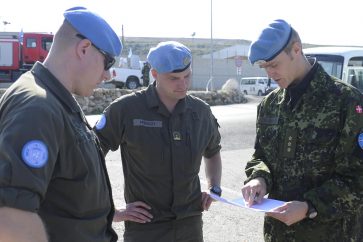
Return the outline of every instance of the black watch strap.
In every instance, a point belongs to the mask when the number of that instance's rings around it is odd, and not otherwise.
[[[310,219],[314,219],[317,215],[318,214],[316,209],[313,205],[309,200],[307,200],[308,208],[306,216]]]
[[[219,187],[221,186],[217,186],[215,185],[210,188],[210,192],[216,194],[216,195],[221,196],[222,192],[221,188]]]

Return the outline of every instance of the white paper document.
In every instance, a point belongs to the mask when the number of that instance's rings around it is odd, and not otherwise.
[[[228,200],[222,197],[220,197],[212,193],[209,195],[214,199],[218,201],[236,206],[245,208],[261,212],[270,212],[274,209],[283,205],[286,202],[277,200],[264,198],[263,199],[261,203],[256,203],[249,207],[245,204],[245,201],[243,197],[237,198],[232,200]]]

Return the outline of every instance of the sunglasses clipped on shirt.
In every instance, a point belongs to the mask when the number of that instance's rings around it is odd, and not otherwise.
[[[113,66],[116,60],[110,55],[96,46],[91,42],[94,47],[104,56],[104,70],[107,71]],[[76,34],[77,37],[81,39],[88,39],[88,38],[80,34]]]

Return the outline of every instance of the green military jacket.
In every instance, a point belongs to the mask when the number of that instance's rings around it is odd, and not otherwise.
[[[363,146],[362,142],[363,124],[363,98],[361,93],[347,84],[328,76],[319,64],[314,64],[318,66],[312,69],[310,84],[292,109],[289,105],[286,89],[279,89],[264,98],[258,108],[257,123],[257,135],[255,149],[252,160],[246,166],[247,181],[257,177],[262,177],[266,180],[269,197],[285,201],[311,201],[318,211],[318,216],[314,219],[305,219],[293,225],[288,226],[269,217],[265,217],[265,227],[264,232],[266,241],[352,241],[357,241],[356,237],[361,225],[357,223],[358,215],[362,209],[363,167]]]
[[[211,157],[220,151],[220,136],[217,122],[208,105],[199,99],[188,95],[177,103],[173,113],[169,112],[159,99],[154,85],[150,85],[147,89],[117,99],[108,107],[95,127],[96,132],[101,142],[104,151],[121,149],[122,162],[125,182],[124,195],[127,203],[142,201],[150,205],[153,216],[153,222],[174,220],[201,214],[201,189],[198,175],[200,168],[202,156]]]
[[[117,240],[117,235],[111,226],[114,212],[111,190],[101,149],[97,142],[97,137],[87,123],[82,111],[74,98],[54,76],[45,68],[40,63],[36,63],[31,71],[25,74],[8,89],[1,99],[0,105],[0,205],[38,213],[44,222],[49,238],[51,242],[64,241],[108,242]]]

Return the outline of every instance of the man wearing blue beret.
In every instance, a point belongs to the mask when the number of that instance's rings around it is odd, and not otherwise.
[[[355,88],[327,74],[317,60],[306,58],[303,53],[301,40],[297,32],[285,20],[275,20],[263,29],[257,40],[253,41],[250,47],[249,58],[252,64],[256,64],[265,69],[269,77],[275,80],[280,87],[264,98],[258,107],[257,124],[257,134],[254,154],[245,169],[247,178],[241,192],[250,207],[256,200],[258,204],[267,193],[269,198],[286,201],[284,205],[266,214],[264,226],[264,241],[363,241],[359,238],[362,228],[359,218],[362,210],[363,188],[363,114],[355,110],[363,105],[363,95]]]
[[[95,129],[105,153],[110,150],[115,151],[120,147],[124,174],[126,208],[116,211],[115,221],[125,221],[124,242],[184,242],[188,241],[199,242],[203,241],[202,220],[202,211],[207,210],[211,204],[212,199],[207,192],[202,192],[198,175],[203,155],[206,168],[206,174],[210,191],[220,196],[222,191],[220,187],[221,175],[220,139],[219,126],[208,105],[200,99],[186,94],[191,80],[191,68],[192,56],[190,50],[185,46],[177,42],[171,41],[159,43],[156,47],[150,49],[147,59],[151,66],[151,73],[156,81],[146,89],[117,99],[107,108],[96,125]]]
[[[0,102],[0,241],[33,242],[51,241],[104,242],[117,241],[117,236],[111,225],[114,214],[114,206],[103,154],[96,136],[87,122],[82,110],[72,94],[89,97],[99,82],[110,78],[109,70],[122,48],[119,38],[109,25],[103,18],[83,7],[75,7],[64,12],[64,21],[55,35],[53,44],[44,63],[37,62],[30,71],[24,74],[7,89]]]

